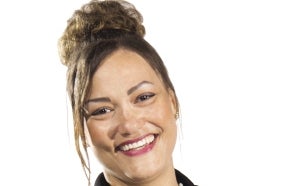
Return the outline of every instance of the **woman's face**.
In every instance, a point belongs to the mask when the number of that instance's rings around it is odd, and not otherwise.
[[[171,90],[166,89],[160,78],[145,60],[135,52],[121,49],[115,52],[104,60],[102,64],[95,73],[91,83],[91,93],[86,103],[86,108],[90,117],[87,119],[85,127],[87,142],[93,150],[95,155],[103,165],[105,170],[105,174],[108,180],[143,181],[147,179],[149,180],[169,169],[173,169],[172,160],[172,154],[176,140],[176,121],[175,117],[176,109],[176,102],[174,94]]]

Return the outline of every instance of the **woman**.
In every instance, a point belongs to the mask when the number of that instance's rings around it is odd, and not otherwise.
[[[107,0],[109,1],[92,1],[76,11],[68,22],[67,28],[59,41],[59,52],[62,61],[68,68],[67,78],[68,76],[67,88],[71,101],[74,123],[76,149],[90,184],[90,169],[87,150],[89,146],[103,166],[104,172],[98,176],[94,186],[119,185],[161,185],[174,186],[181,185],[185,186],[194,185],[187,177],[174,168],[172,154],[175,145],[177,132],[176,121],[179,115],[178,101],[174,89],[162,60],[152,46],[144,40],[145,29],[142,23],[142,17],[132,4],[125,1]]]

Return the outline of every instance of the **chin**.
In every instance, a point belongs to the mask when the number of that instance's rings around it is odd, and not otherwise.
[[[150,160],[148,159],[142,162],[137,162],[140,164],[130,164],[130,166],[125,168],[123,171],[125,177],[136,182],[145,182],[154,179],[166,171],[170,165],[166,165],[168,164],[167,162],[158,158],[159,159],[152,159]]]
[[[126,178],[127,178],[135,183],[137,182],[138,183],[149,181],[153,179],[159,175],[161,170],[160,170],[157,168],[145,167],[141,167],[143,168],[138,168],[134,170],[129,170],[131,171],[124,172]]]

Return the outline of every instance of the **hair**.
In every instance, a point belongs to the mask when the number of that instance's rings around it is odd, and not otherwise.
[[[84,105],[90,91],[91,80],[95,72],[100,66],[102,61],[114,52],[120,49],[130,50],[142,56],[161,79],[166,89],[174,92],[177,105],[177,111],[179,110],[179,106],[174,87],[170,79],[166,68],[161,58],[154,48],[144,39],[145,29],[142,16],[135,8],[132,4],[122,0],[93,0],[82,6],[81,9],[75,11],[71,18],[67,21],[67,26],[58,43],[59,54],[62,63],[68,67],[67,74],[67,89],[71,104],[73,116],[75,146],[83,168],[88,180],[90,186],[90,174],[91,174],[86,142],[84,128],[85,116],[84,109]]]

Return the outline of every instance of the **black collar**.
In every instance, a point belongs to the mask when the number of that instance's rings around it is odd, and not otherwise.
[[[195,186],[187,177],[177,170],[175,169],[176,178],[178,183],[182,183],[183,185],[184,186]],[[103,173],[101,173],[97,178],[95,182],[95,185],[93,186],[110,186],[108,182],[106,180]]]
[[[179,171],[175,169],[175,171],[177,182],[183,184],[183,186],[195,186],[190,180],[189,178],[188,178],[180,172]]]

